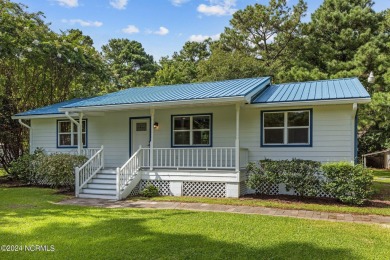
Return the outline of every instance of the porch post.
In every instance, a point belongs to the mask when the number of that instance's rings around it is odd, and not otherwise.
[[[78,133],[78,154],[81,155],[83,147],[82,138],[82,125],[83,127],[82,121],[83,117],[83,113],[80,113],[79,116]]]
[[[155,109],[153,108],[151,108],[150,111],[151,118],[150,127],[151,136],[150,137],[150,170],[153,170],[154,154],[153,150],[154,146],[154,129],[153,124],[154,126],[154,121]]]
[[[236,132],[235,147],[236,151],[235,156],[235,171],[238,172],[239,172],[240,168],[240,160],[239,162],[240,156],[240,149],[239,134],[240,110],[240,105],[238,102],[236,105]]]

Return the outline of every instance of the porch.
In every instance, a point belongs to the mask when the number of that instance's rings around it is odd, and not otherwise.
[[[177,196],[186,195],[220,197],[238,197],[240,193],[239,187],[244,177],[241,170],[245,168],[248,162],[248,150],[242,148],[237,151],[235,147],[182,148],[148,148],[140,147],[128,160],[123,166],[115,168],[104,168],[104,146],[100,148],[81,149],[80,153],[85,155],[90,159],[82,166],[75,169],[75,191],[76,197],[114,199],[119,200],[138,193],[147,183],[151,183],[160,189],[160,194]]]

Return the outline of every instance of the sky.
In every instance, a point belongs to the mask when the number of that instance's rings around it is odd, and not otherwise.
[[[179,51],[187,40],[200,41],[210,37],[216,40],[228,25],[233,13],[238,9],[243,9],[247,6],[256,3],[268,5],[268,0],[12,0],[28,6],[28,12],[42,11],[46,17],[45,21],[50,24],[51,29],[57,32],[64,31],[68,29],[79,29],[92,38],[95,46],[98,50],[112,38],[126,38],[141,42],[146,52],[154,56],[156,62],[163,56],[172,55],[174,51]],[[310,14],[316,10],[321,4],[322,0],[306,0],[308,7],[308,13],[303,21],[310,21]],[[375,0],[374,10],[379,11],[390,8],[390,0]],[[289,5],[296,4],[297,0],[288,0]]]

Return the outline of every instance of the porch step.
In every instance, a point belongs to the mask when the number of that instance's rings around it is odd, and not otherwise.
[[[115,189],[111,190],[113,189],[96,189],[88,188],[84,188],[83,190],[82,188],[82,193],[85,194],[92,194],[109,195],[116,195],[116,191]]]
[[[116,174],[116,169],[112,168],[104,168],[106,169],[102,169],[98,172],[100,173],[105,174]]]
[[[89,183],[96,184],[114,184],[116,183],[116,179],[103,179],[93,178],[91,182]]]
[[[102,183],[101,184],[91,183],[87,184],[87,188],[90,189],[94,189],[111,190],[115,190],[116,188],[115,181],[114,184]]]
[[[114,179],[114,180],[116,179],[116,175],[114,174],[109,174],[103,173],[105,174],[99,173],[97,173],[96,176],[96,178],[101,179]]]
[[[116,200],[116,196],[114,195],[109,195],[93,194],[86,194],[80,193],[79,196],[81,198],[94,198],[101,199]]]

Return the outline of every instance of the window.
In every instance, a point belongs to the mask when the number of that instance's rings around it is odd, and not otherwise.
[[[173,128],[172,139],[173,137],[172,144],[174,146],[211,146],[211,115],[188,115],[172,116],[172,130]]]
[[[58,135],[57,144],[58,147],[76,147],[78,144],[78,134],[77,125],[72,122],[69,120],[58,120],[57,123],[57,131]],[[83,119],[82,124],[82,137],[83,147],[87,147],[86,141],[87,125],[87,121]]]
[[[311,110],[300,110],[298,111],[282,111],[262,112],[262,138],[261,142],[262,146],[284,146],[282,145],[290,146],[299,145],[307,146],[311,146]]]

